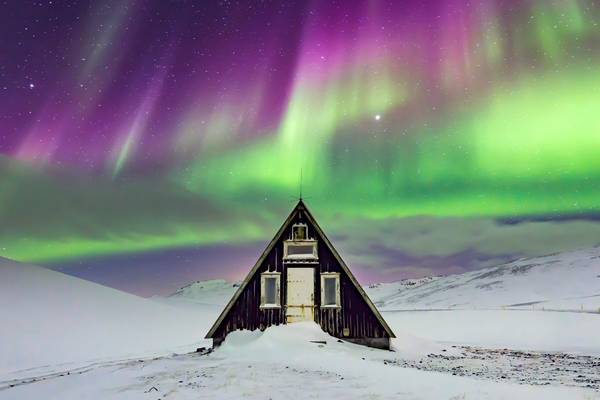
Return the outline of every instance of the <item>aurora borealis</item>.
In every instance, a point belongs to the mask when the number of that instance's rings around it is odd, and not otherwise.
[[[600,244],[600,168],[600,3],[582,0],[464,1],[228,1],[218,2],[117,0],[113,1],[11,1],[0,4],[0,256],[47,265],[83,275],[86,270],[98,280],[147,294],[141,283],[118,283],[144,274],[149,258],[162,260],[180,280],[224,276],[235,279],[248,268],[289,211],[298,192],[301,169],[308,206],[366,281],[467,270],[492,261]],[[162,279],[157,266],[153,280]]]

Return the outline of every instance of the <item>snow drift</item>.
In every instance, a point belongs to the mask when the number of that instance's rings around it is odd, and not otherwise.
[[[357,398],[372,399],[413,399],[417,400],[456,399],[498,400],[505,399],[538,399],[551,400],[574,399],[589,400],[598,398],[593,390],[577,387],[520,385],[503,379],[476,379],[451,373],[402,367],[401,354],[338,341],[322,331],[319,326],[311,322],[301,322],[296,324],[273,327],[262,332],[237,331],[230,334],[222,346],[208,355],[197,353],[133,362],[100,365],[68,376],[57,376],[33,383],[20,383],[0,393],[12,400],[46,398],[65,400],[86,398],[119,399],[152,399],[163,398],[192,399],[286,399],[290,398],[339,399]],[[405,344],[424,355],[429,353],[430,344],[409,341]],[[430,357],[426,356],[415,363],[426,362]],[[446,358],[451,348],[443,353]]]
[[[64,363],[63,368],[106,359],[115,359],[155,354],[165,354],[179,348],[183,351],[191,351],[199,344],[219,309],[210,310],[200,313],[179,309],[36,266],[19,263],[0,258],[0,318],[2,325],[0,332],[0,374],[6,377],[8,373],[23,369],[40,368],[49,365],[57,366]]]

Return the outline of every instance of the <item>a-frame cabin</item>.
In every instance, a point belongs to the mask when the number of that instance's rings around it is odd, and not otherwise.
[[[286,324],[304,320],[315,321],[326,332],[340,339],[373,347],[389,349],[390,339],[395,337],[393,333],[307,208],[304,201],[300,200],[251,270],[206,336],[213,339],[213,346],[221,345],[228,333],[238,329],[263,330],[273,325]]]

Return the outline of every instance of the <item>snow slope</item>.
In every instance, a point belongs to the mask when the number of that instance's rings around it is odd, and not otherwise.
[[[514,262],[458,275],[454,275],[371,285],[365,288],[368,294],[381,310],[392,310],[455,308],[463,309],[486,308],[517,308],[586,311],[600,311],[600,248],[589,249],[540,257],[521,259]]]
[[[401,354],[341,342],[327,335],[315,323],[297,323],[292,325],[273,327],[263,332],[236,331],[230,334],[222,346],[209,355],[191,354],[106,365],[68,375],[49,377],[41,381],[17,383],[11,388],[0,389],[0,398],[14,400],[43,398],[47,399],[78,400],[83,398],[122,399],[287,399],[391,399],[436,400],[441,399],[464,400],[536,399],[551,400],[600,400],[600,393],[592,389],[568,386],[525,385],[503,380],[478,379],[445,373],[402,367],[397,363]],[[424,353],[430,350],[416,345],[415,351]]]
[[[206,356],[199,353],[175,355],[209,344],[201,339],[237,287],[222,281],[196,282],[166,299],[144,299],[38,267],[0,260],[0,300],[4,306],[0,310],[0,399],[73,399],[90,398],[123,399],[171,398],[192,399],[336,398],[429,399],[600,399],[600,353],[600,315],[591,313],[542,311],[540,305],[513,310],[499,310],[505,299],[545,296],[547,302],[566,308],[565,296],[594,293],[598,249],[522,261],[469,274],[382,285],[370,288],[372,299],[385,308],[382,314],[398,337],[393,340],[394,353],[341,342],[321,331],[314,323],[300,323],[270,328],[263,332],[232,332],[220,348]],[[442,308],[454,305],[450,310],[408,311],[401,308]],[[501,281],[484,289],[473,282]],[[475,299],[462,298],[461,309],[456,305],[462,291]]]
[[[598,311],[600,307],[600,248],[589,249],[518,260],[514,262],[462,274],[437,277],[428,277],[364,286],[368,294],[380,310],[449,309],[472,309],[495,308],[561,310],[578,311]],[[239,286],[222,280],[194,282],[180,289],[169,297],[169,301],[180,300],[182,305],[188,302],[199,304],[225,305]]]
[[[227,303],[239,286],[239,283],[230,283],[222,279],[214,279],[216,280],[199,281],[189,284],[179,289],[168,297],[175,300],[180,299],[192,301],[200,304],[215,305],[222,306]]]
[[[152,354],[167,354],[178,349],[187,351],[194,350],[199,343],[208,344],[202,339],[219,311],[215,308],[199,313],[162,304],[43,268],[0,259],[0,322],[0,377],[33,375],[45,369],[68,368],[73,366],[102,360],[135,357]]]

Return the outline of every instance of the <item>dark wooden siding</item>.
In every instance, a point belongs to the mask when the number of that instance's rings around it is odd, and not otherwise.
[[[229,332],[239,329],[257,330],[285,323],[285,304],[286,296],[287,268],[302,267],[315,267],[315,321],[327,332],[333,336],[341,338],[389,338],[386,331],[337,261],[335,257],[321,238],[317,237],[315,229],[300,211],[294,218],[293,222],[285,230],[282,237],[267,256],[221,323],[212,337],[217,338],[224,338]],[[291,225],[297,222],[307,223],[309,236],[318,240],[318,245],[319,264],[284,264],[282,260],[283,256],[283,241],[291,237]],[[281,272],[280,292],[282,308],[277,309],[260,309],[260,274],[267,271],[276,272]],[[328,308],[320,309],[321,281],[320,272],[340,272],[341,308],[336,309]],[[348,335],[344,336],[344,328],[348,328]]]
[[[315,315],[315,320],[322,328],[326,332],[336,337],[343,338],[363,338],[367,337],[374,338],[383,338],[389,336],[362,296],[346,274],[329,249],[323,242],[319,239],[319,269],[315,284],[316,289],[315,298],[315,304],[320,305],[321,285],[320,272],[335,272],[340,273],[340,292],[341,308],[317,308]],[[348,336],[343,335],[344,328],[348,329]],[[315,232],[314,228],[309,227],[309,231]]]
[[[249,281],[247,285],[215,333],[214,337],[223,338],[230,332],[240,329],[254,330],[259,329],[263,330],[267,327],[285,323],[285,309],[283,306],[285,303],[286,276],[281,259],[283,246],[282,242],[277,244],[254,275]],[[280,290],[280,300],[282,307],[278,309],[260,309],[261,272],[281,272]],[[276,264],[275,254],[277,254],[279,259]]]

